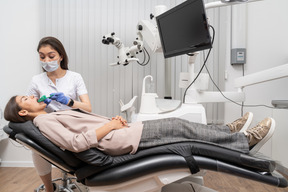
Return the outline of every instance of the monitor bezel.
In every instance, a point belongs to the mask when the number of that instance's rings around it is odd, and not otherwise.
[[[188,0],[174,7],[167,11],[156,17],[157,26],[161,43],[162,48],[163,52],[165,58],[167,58],[180,55],[193,53],[199,51],[212,48],[212,42],[209,30],[209,26],[207,20],[206,13],[203,1],[201,0]],[[207,42],[203,42],[203,45],[201,45],[198,47],[183,47],[182,49],[178,49],[173,51],[167,51],[165,47],[165,43],[163,38],[161,34],[163,33],[160,23],[162,18],[163,18],[172,13],[180,9],[180,10],[184,7],[195,2],[196,1],[201,1],[203,6],[202,5],[201,10],[203,17],[203,25],[205,30],[207,34],[206,34],[208,38],[207,37]]]

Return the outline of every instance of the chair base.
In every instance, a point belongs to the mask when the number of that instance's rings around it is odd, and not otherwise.
[[[58,178],[52,180],[53,183],[59,181],[60,181],[59,188],[59,192],[89,192],[89,190],[85,185],[85,189],[80,188],[80,186],[73,180],[76,180],[76,177],[68,177],[68,174],[66,172],[62,171],[62,177]],[[34,192],[44,192],[45,190],[45,188],[44,183],[34,190]]]

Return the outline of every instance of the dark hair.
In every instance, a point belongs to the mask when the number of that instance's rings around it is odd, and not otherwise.
[[[43,46],[45,46],[49,45],[58,52],[61,57],[62,57],[62,61],[60,63],[60,67],[65,70],[68,70],[68,57],[66,53],[65,49],[63,45],[58,39],[54,37],[48,36],[49,37],[45,37],[40,40],[38,45],[37,50],[39,53],[39,49]]]
[[[8,121],[13,122],[20,123],[28,121],[25,117],[20,116],[18,113],[21,109],[21,108],[16,101],[16,97],[18,96],[13,96],[13,98],[12,96],[6,105],[4,112],[4,118]]]

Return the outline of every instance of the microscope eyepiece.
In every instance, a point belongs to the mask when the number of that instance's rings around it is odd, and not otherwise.
[[[106,37],[103,37],[102,42],[103,44],[107,44],[107,45],[114,42],[114,39],[110,37],[104,38]]]

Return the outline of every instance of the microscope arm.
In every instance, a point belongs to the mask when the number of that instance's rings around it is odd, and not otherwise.
[[[140,41],[134,41],[134,45],[130,47],[125,47],[121,40],[117,37],[115,37],[115,33],[113,31],[113,33],[103,36],[102,43],[105,44],[109,45],[110,44],[115,45],[115,46],[118,50],[118,61],[114,63],[110,64],[111,66],[120,65],[126,65],[133,61],[139,61],[139,60],[136,56],[137,53],[142,51],[143,47],[143,43]]]

